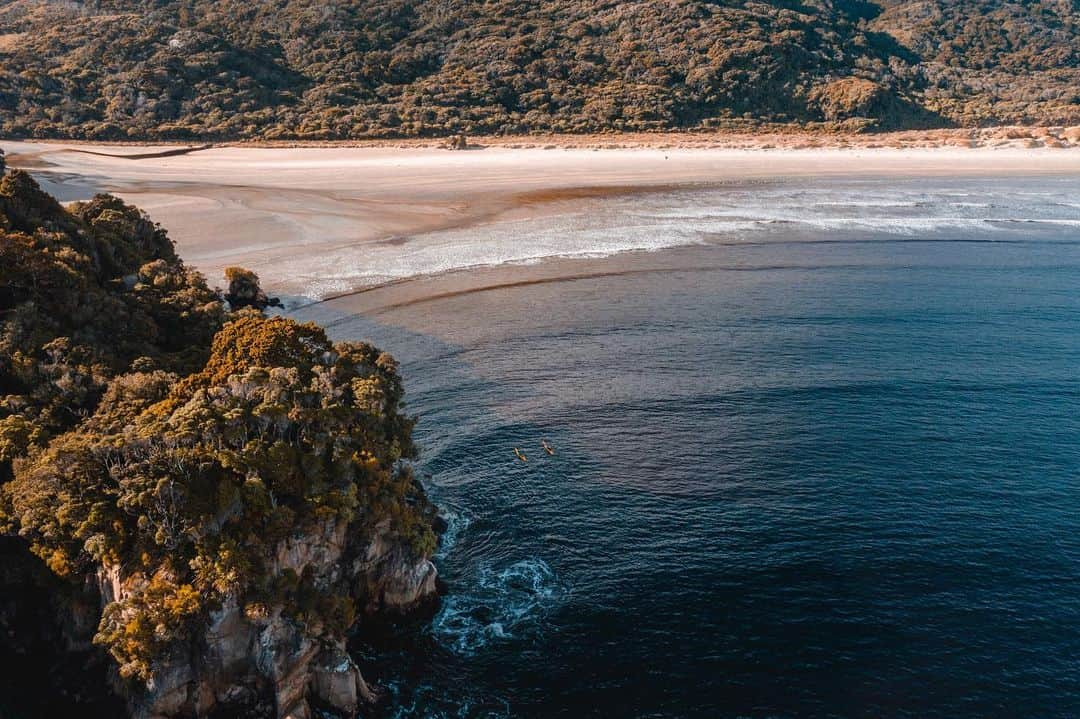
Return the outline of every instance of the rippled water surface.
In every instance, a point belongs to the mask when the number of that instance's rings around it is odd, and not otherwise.
[[[1074,717],[1080,713],[1080,179],[808,183],[692,191],[606,202],[548,223],[482,227],[472,245],[466,230],[414,242],[469,256],[494,237],[541,238],[575,256],[609,254],[602,245],[652,250],[589,261],[595,277],[467,293],[358,317],[332,305],[317,309],[337,337],[370,337],[402,360],[428,485],[451,524],[437,563],[451,590],[435,618],[356,642],[363,668],[389,686],[392,716],[802,717]],[[393,274],[372,258],[373,274]]]

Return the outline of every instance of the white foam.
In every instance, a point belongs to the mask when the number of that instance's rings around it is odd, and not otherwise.
[[[495,223],[458,230],[419,235],[399,245],[371,245],[349,248],[318,258],[308,258],[297,273],[306,278],[310,293],[316,297],[369,284],[422,275],[429,275],[470,268],[536,262],[551,258],[580,258],[606,256],[631,251],[651,251],[701,242],[700,232],[677,223],[628,225],[609,227],[596,226],[575,216],[562,216],[540,221],[522,221]],[[738,227],[748,227],[748,223],[738,223]]]
[[[934,217],[871,217],[863,218],[823,217],[821,218],[806,218],[801,224],[823,230],[834,231],[846,231],[855,230],[893,234],[913,234],[938,232],[947,230],[970,229],[986,230],[995,228],[986,226],[986,218]]]
[[[398,719],[417,719],[421,717],[425,719],[449,719],[453,717],[460,719],[507,719],[511,716],[509,703],[505,698],[493,696],[476,697],[465,687],[456,687],[454,692],[446,692],[446,688],[410,681],[392,681],[385,684],[391,696],[388,716]]]
[[[472,518],[462,510],[449,507],[441,507],[440,515],[445,521],[447,526],[440,539],[439,547],[434,556],[436,560],[444,559],[457,543],[461,535],[471,524]]]
[[[439,612],[432,622],[431,631],[445,645],[460,654],[471,655],[494,641],[507,641],[527,632],[537,630],[544,615],[557,604],[565,592],[555,573],[547,563],[539,559],[526,559],[498,570],[486,564],[479,567],[474,587],[453,591],[444,598]]]
[[[417,235],[397,244],[357,244],[323,256],[299,258],[292,276],[302,278],[310,295],[318,297],[388,281],[480,267],[537,263],[552,258],[595,258],[630,252],[646,252],[717,241],[755,240],[764,233],[828,234],[841,232],[859,233],[861,237],[909,235],[932,238],[936,234],[997,233],[1028,222],[1065,227],[1080,227],[1080,216],[1057,195],[1017,192],[1013,188],[987,187],[976,193],[918,186],[883,193],[880,187],[846,186],[807,189],[781,186],[693,191],[589,201],[588,211],[569,211],[535,218],[500,221],[460,229]]]
[[[919,206],[924,203],[917,201],[891,201],[882,199],[872,200],[865,200],[845,199],[847,200],[829,201],[820,201],[815,204],[820,206],[835,207],[848,207],[871,208],[877,207],[884,208],[897,208],[901,207],[912,208]]]
[[[1080,219],[1033,218],[1002,218],[998,219],[988,220],[991,222],[1020,224],[1039,224],[1073,227],[1080,227]]]

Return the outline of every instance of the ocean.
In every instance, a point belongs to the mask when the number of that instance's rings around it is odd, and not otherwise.
[[[436,615],[357,635],[352,648],[366,676],[385,686],[387,717],[1080,717],[1080,177],[985,178],[811,179],[679,189],[569,203],[552,215],[514,219],[409,238],[345,259],[310,277],[313,297],[361,280],[374,284],[422,277],[407,301],[380,302],[380,289],[296,310],[294,315],[327,323],[334,339],[369,339],[401,361],[410,411],[418,415],[419,473],[450,524],[436,560],[448,590]],[[422,292],[425,281],[444,273],[464,277],[453,291]]]

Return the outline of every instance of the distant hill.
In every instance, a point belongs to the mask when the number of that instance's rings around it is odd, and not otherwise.
[[[228,138],[328,139],[366,137],[668,129],[744,126],[748,123],[839,123],[879,129],[1001,123],[1075,124],[1080,121],[1080,0],[562,0],[14,0],[0,1],[0,135],[101,139]]]

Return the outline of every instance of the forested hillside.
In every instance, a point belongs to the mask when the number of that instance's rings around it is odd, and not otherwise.
[[[332,138],[666,129],[729,126],[747,122],[802,123],[847,121],[873,128],[1014,122],[1073,123],[1080,119],[1079,6],[1075,0],[669,0],[572,0],[565,2],[530,0],[108,0],[87,1],[11,0],[0,5],[0,135],[103,138]]]

